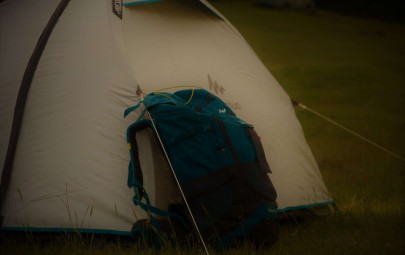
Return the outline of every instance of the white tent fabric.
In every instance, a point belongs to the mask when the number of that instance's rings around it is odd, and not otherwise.
[[[8,190],[0,215],[4,217],[2,228],[19,228],[24,227],[54,229],[76,228],[94,231],[122,233],[129,231],[136,220],[147,217],[141,208],[132,205],[133,192],[126,185],[129,156],[125,139],[126,128],[137,116],[123,120],[123,110],[136,103],[135,91],[138,83],[146,92],[182,85],[198,85],[216,94],[233,108],[239,117],[254,125],[261,138],[269,164],[273,172],[270,176],[278,193],[279,211],[318,206],[332,202],[312,154],[306,142],[289,97],[261,62],[236,29],[205,1],[167,1],[122,8],[122,20],[112,12],[112,0],[71,0],[53,30],[38,64],[27,99]],[[0,165],[3,166],[6,156],[16,100],[23,74],[36,43],[58,3],[53,0],[6,0],[0,4]],[[164,205],[176,192],[176,186],[170,183],[169,172],[156,142],[146,132],[139,143],[146,189],[157,205]]]

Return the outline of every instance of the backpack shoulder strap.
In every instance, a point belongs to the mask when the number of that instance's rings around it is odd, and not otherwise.
[[[135,205],[139,206],[149,214],[153,225],[155,220],[153,215],[158,215],[164,217],[172,217],[176,218],[185,226],[187,225],[182,218],[175,213],[163,210],[157,207],[151,205],[148,195],[143,185],[143,176],[139,156],[139,150],[136,138],[136,133],[149,127],[153,130],[151,121],[144,118],[146,111],[151,107],[157,104],[166,103],[175,103],[177,100],[168,98],[163,101],[160,95],[159,98],[155,97],[148,97],[143,101],[136,105],[128,108],[124,113],[125,117],[132,112],[139,108],[141,104],[145,104],[145,108],[136,121],[127,128],[126,137],[128,147],[130,154],[130,160],[128,168],[128,178],[127,183],[128,187],[134,188],[134,196],[132,200]]]

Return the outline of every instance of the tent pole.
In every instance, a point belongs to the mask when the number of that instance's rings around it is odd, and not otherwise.
[[[200,240],[203,245],[206,254],[209,255],[209,252],[206,244],[199,228],[197,224],[191,209],[184,193],[176,174],[170,160],[166,150],[164,146],[158,131],[156,127],[153,119],[149,111],[146,111],[147,115],[151,122],[155,133],[156,134],[162,149],[164,153],[169,165],[173,175],[177,184],[188,211],[190,214],[192,220],[195,227]],[[144,98],[144,94],[142,90],[138,84],[137,91],[137,95],[142,102]]]

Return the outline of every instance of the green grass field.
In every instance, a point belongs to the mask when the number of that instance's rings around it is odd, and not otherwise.
[[[272,9],[253,6],[250,1],[217,0],[212,2],[242,33],[268,68],[292,98],[301,102],[324,115],[404,157],[405,150],[405,25],[344,16],[318,10],[302,11]],[[305,110],[296,109],[297,115],[302,124],[309,144],[319,165],[328,189],[337,203],[338,211],[325,218],[290,223],[282,226],[280,239],[272,249],[255,252],[248,244],[223,254],[337,254],[405,254],[405,195],[405,162],[398,159],[366,143]],[[78,238],[60,240],[44,247],[33,243],[19,246],[7,245],[0,248],[0,254],[192,254],[204,254],[200,247],[187,250],[169,247],[159,252],[137,245],[131,247],[114,244],[95,244]]]
[[[215,1],[215,5],[242,33],[268,68],[292,98],[297,100],[324,115],[404,157],[405,150],[405,26],[401,24],[354,18],[317,10],[305,11],[277,10],[252,6],[249,1]],[[292,224],[283,228],[279,243],[268,253],[275,254],[405,254],[405,215],[404,211],[405,171],[405,162],[398,159],[366,143],[307,111],[297,109],[297,115],[302,124],[309,144],[321,169],[325,181],[340,210],[330,217],[298,224]]]

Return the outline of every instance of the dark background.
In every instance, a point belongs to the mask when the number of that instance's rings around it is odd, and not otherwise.
[[[398,21],[405,22],[405,0],[314,0],[316,8],[328,10],[350,15],[362,16],[390,21]]]

